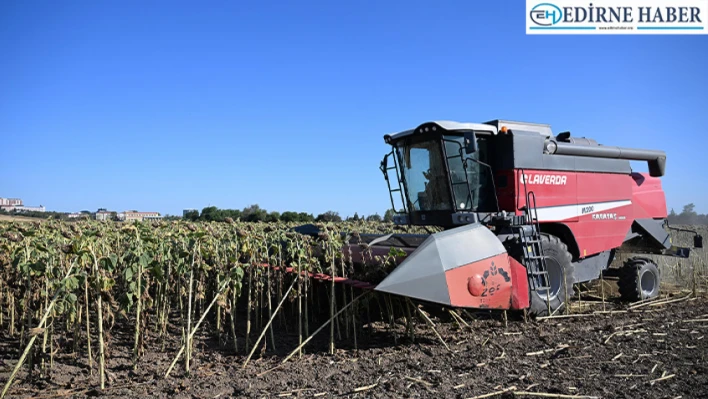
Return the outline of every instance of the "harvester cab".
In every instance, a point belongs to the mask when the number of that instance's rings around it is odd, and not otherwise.
[[[492,169],[488,162],[490,154],[489,138],[496,134],[496,128],[490,125],[443,121],[426,123],[415,129],[384,137],[385,141],[392,146],[392,150],[382,160],[380,168],[387,182],[393,209],[398,211],[393,221],[398,224],[432,225],[451,227],[478,222],[478,212],[498,211],[499,207],[495,194]]]

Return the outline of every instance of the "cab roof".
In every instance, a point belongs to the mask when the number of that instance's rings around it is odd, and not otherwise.
[[[553,136],[551,126],[547,124],[542,124],[526,122],[521,122],[505,120],[494,120],[483,123],[478,123],[460,122],[445,120],[433,121],[424,123],[413,129],[410,129],[384,136],[385,142],[392,142],[417,133],[422,133],[430,131],[426,129],[433,129],[440,128],[447,131],[465,131],[488,132],[492,135],[496,135],[501,127],[506,127],[511,130],[519,130],[535,132],[545,136]]]

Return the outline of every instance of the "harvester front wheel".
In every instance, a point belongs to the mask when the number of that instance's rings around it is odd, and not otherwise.
[[[567,299],[572,298],[573,294],[573,275],[572,256],[567,247],[558,237],[548,234],[541,234],[542,246],[549,278],[550,290],[530,291],[530,302],[529,313],[533,316],[545,316],[549,315],[549,302],[551,314],[566,302]]]
[[[627,260],[620,270],[618,285],[619,291],[623,300],[633,302],[645,299],[653,298],[659,295],[660,283],[660,272],[656,264],[650,260],[645,258],[636,257]]]

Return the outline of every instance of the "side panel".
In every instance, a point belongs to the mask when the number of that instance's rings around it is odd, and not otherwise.
[[[576,223],[568,225],[575,236],[581,258],[596,254],[621,246],[634,219],[632,196],[633,179],[629,175],[619,174],[578,173],[578,191],[579,217]]]
[[[512,273],[509,263],[509,256],[505,253],[471,263],[446,271],[445,275],[450,299],[450,305],[456,307],[478,308],[483,309],[509,309],[511,305],[512,291]]]
[[[552,216],[558,220],[565,220],[577,217],[575,210],[577,202],[577,173],[561,171],[545,171],[522,169],[514,169],[496,172],[496,180],[498,197],[500,204],[500,208],[508,212],[521,214],[520,209],[525,206],[525,192],[534,191],[537,208],[546,207],[555,207],[558,211]],[[569,216],[558,219],[562,215]]]
[[[526,193],[532,192],[535,197],[535,203],[540,221],[575,221],[578,217],[577,208],[579,187],[578,182],[579,174],[572,172],[548,171],[529,170],[517,169],[515,179],[517,190],[517,211],[526,205]]]
[[[581,258],[618,247],[622,244],[634,219],[633,190],[636,185],[632,175],[605,173],[546,171],[538,170],[524,170],[516,169],[514,173],[514,189],[515,213],[522,214],[521,208],[526,205],[525,192],[534,192],[538,215],[540,223],[560,222],[567,225],[575,237]],[[504,195],[510,195],[508,189]]]
[[[512,309],[527,309],[530,305],[530,301],[528,281],[527,272],[526,268],[512,257],[508,257],[511,269],[512,281],[512,292],[511,305]]]
[[[568,226],[576,241],[579,255],[582,258],[621,246],[630,231],[633,222],[638,219],[663,219],[667,217],[666,201],[659,178],[652,177],[647,173],[633,173],[629,161],[617,159],[543,154],[543,135],[515,131],[512,135],[498,135],[497,142],[495,168],[495,180],[501,209],[516,214],[522,214],[521,208],[526,205],[525,191],[530,191],[534,193],[540,223],[560,223]]]
[[[652,177],[645,173],[634,173],[630,176],[634,182],[632,189],[632,201],[634,205],[634,215],[635,219],[645,219],[649,218],[656,219],[663,219],[668,216],[665,195],[662,186],[661,179]]]

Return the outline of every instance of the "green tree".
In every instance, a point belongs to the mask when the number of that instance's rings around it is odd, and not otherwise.
[[[298,221],[303,223],[307,223],[312,222],[315,220],[314,216],[305,212],[300,212],[298,215]]]
[[[199,211],[195,210],[193,210],[186,212],[184,215],[184,219],[192,221],[197,221],[200,217]],[[116,217],[117,219],[117,216],[113,216]]]
[[[375,213],[375,214],[367,216],[366,219],[367,222],[380,222],[382,221],[382,217],[377,213]]]
[[[343,220],[342,219],[338,212],[332,211],[331,210],[317,216],[316,221],[327,222],[340,222]]]
[[[392,209],[388,209],[385,213],[383,220],[387,222],[393,222],[393,216],[395,215],[395,211]]]
[[[232,220],[236,220],[240,218],[241,216],[241,211],[236,209],[225,209],[221,210],[221,215],[224,221],[228,217],[232,219]]]
[[[267,211],[256,204],[253,204],[248,207],[244,208],[242,212],[242,220],[253,222],[261,221],[265,221],[268,215]]]
[[[287,223],[295,222],[299,221],[299,217],[298,213],[290,211],[284,211],[280,216],[280,220]]]
[[[688,203],[690,204],[685,205],[682,210],[681,215],[687,217],[694,217],[697,215],[695,211],[695,205],[692,203]]]
[[[276,211],[271,211],[266,217],[266,221],[269,222],[278,222],[280,219],[280,213]]]
[[[201,211],[200,220],[209,221],[216,221],[218,222],[223,221],[224,217],[221,210],[214,206],[206,207]]]

